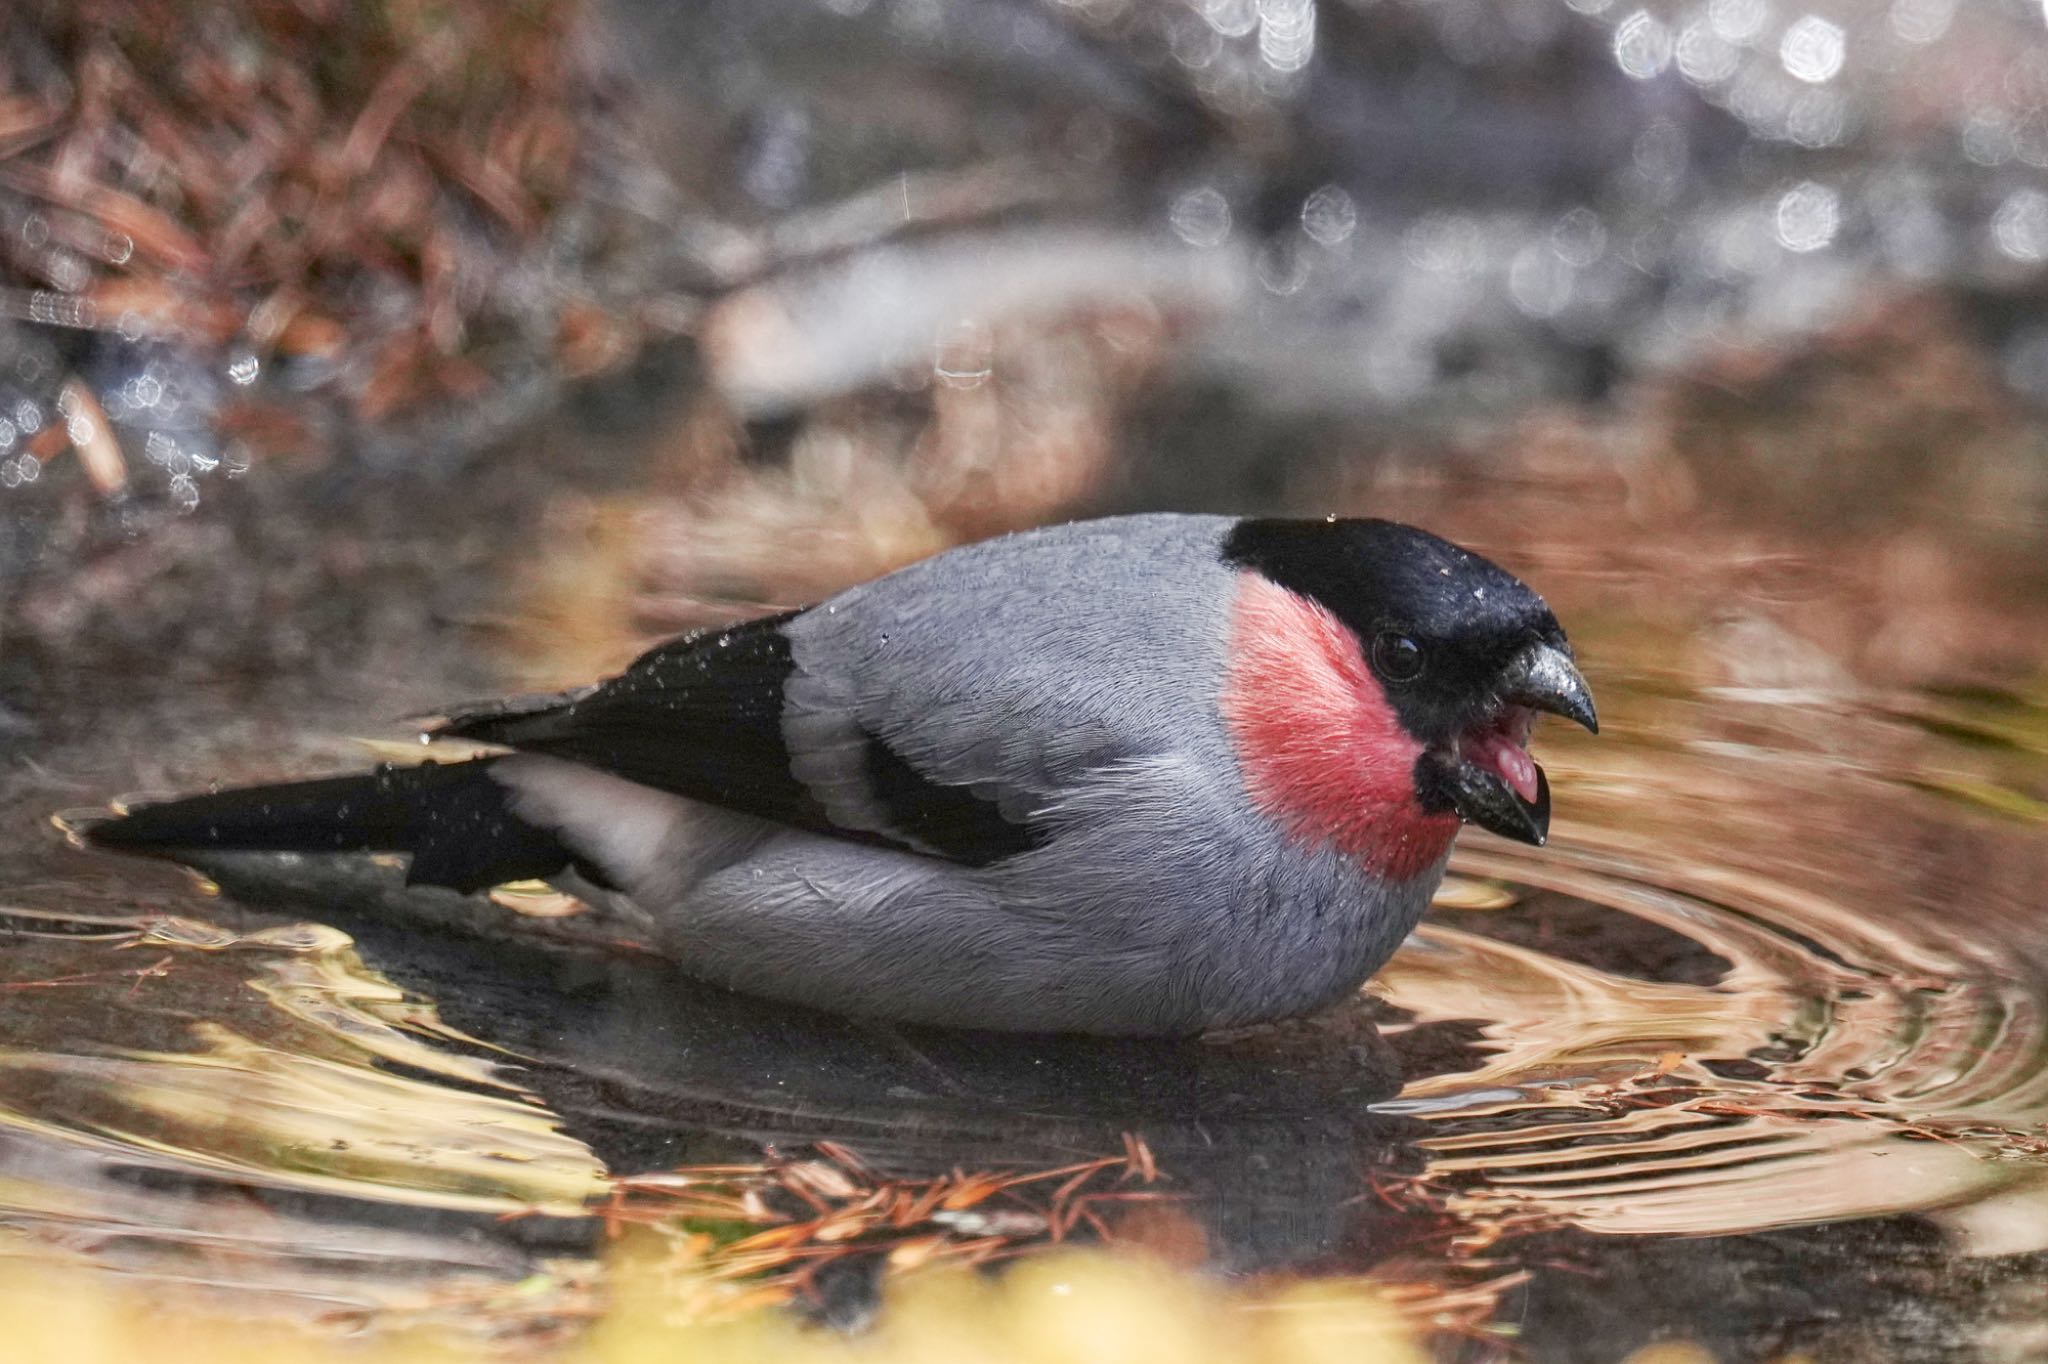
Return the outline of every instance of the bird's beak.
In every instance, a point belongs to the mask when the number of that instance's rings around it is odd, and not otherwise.
[[[1591,692],[1568,652],[1551,644],[1539,642],[1530,645],[1512,660],[1501,676],[1500,697],[1506,702],[1570,719],[1594,734],[1598,733],[1598,720]]]
[[[1525,753],[1530,711],[1545,712],[1568,718],[1597,734],[1598,722],[1590,691],[1567,651],[1539,641],[1526,647],[1506,666],[1495,692],[1509,710],[1494,713],[1480,728],[1460,738],[1454,746],[1425,753],[1417,782],[1426,783],[1431,799],[1455,811],[1462,819],[1507,838],[1539,846],[1547,840],[1552,803],[1546,774]]]
[[[1449,802],[1460,818],[1503,837],[1537,846],[1546,843],[1551,813],[1551,798],[1547,777],[1540,766],[1535,766],[1536,794],[1534,801],[1524,801],[1497,776],[1471,763],[1455,761],[1444,766],[1443,784]]]

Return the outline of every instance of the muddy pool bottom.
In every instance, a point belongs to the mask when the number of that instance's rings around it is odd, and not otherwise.
[[[2030,899],[2044,882],[2041,825],[2028,811],[1943,776],[1958,726],[2006,739],[2005,760],[2035,763],[2048,711],[2021,698],[1929,700],[1919,712],[1831,714],[1834,738],[1888,765],[1795,760],[1784,745],[1727,742],[1713,725],[1759,725],[1735,703],[1630,692],[1603,742],[1545,736],[1554,780],[1574,794],[1552,847],[1537,853],[1467,834],[1436,912],[1354,1006],[1312,1021],[1175,1045],[993,1037],[855,1024],[707,990],[638,953],[579,944],[579,923],[402,887],[377,859],[222,858],[208,887],[175,868],[75,852],[38,816],[65,802],[31,782],[9,805],[20,837],[0,962],[0,1215],[7,1254],[97,1266],[250,1315],[356,1331],[432,1323],[509,1348],[572,1336],[603,1304],[612,1247],[652,1239],[695,1266],[679,1310],[716,1316],[782,1302],[839,1327],[868,1321],[895,1273],[936,1263],[1028,1260],[1056,1242],[1102,1242],[1256,1284],[1317,1281],[1392,1300],[1442,1358],[1616,1359],[1658,1338],[1695,1340],[1724,1358],[2023,1358],[2048,1345],[2048,981]]]

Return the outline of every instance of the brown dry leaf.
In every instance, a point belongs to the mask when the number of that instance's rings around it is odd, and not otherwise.
[[[992,1175],[979,1174],[962,1178],[956,1186],[941,1198],[939,1206],[947,1211],[956,1211],[972,1207],[1005,1188],[1007,1182]]]

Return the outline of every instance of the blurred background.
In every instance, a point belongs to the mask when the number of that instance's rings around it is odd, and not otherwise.
[[[452,1323],[503,1345],[588,1319],[604,1279],[597,1218],[636,1173],[827,1141],[867,1155],[835,1198],[964,1168],[1041,1169],[1111,1150],[1117,1179],[1178,1178],[1200,1215],[1111,1218],[1094,1229],[1179,1265],[1342,1292],[1338,1340],[1418,1340],[1439,1358],[1611,1359],[1680,1339],[1730,1358],[2033,1358],[2048,1264],[2048,931],[2048,21],[2021,0],[933,0],[13,0],[0,17],[0,866],[10,912],[0,1069],[0,1223],[28,1237],[0,1259],[79,1261],[325,1324]],[[401,719],[467,696],[580,684],[665,634],[801,603],[955,543],[1076,515],[1155,509],[1394,515],[1473,544],[1532,581],[1567,621],[1602,702],[1603,738],[1538,737],[1558,790],[1558,841],[1538,858],[1468,834],[1440,912],[1338,1031],[1355,1069],[1260,1062],[1284,1095],[1245,1080],[1244,1057],[1119,1060],[1076,1094],[1201,1096],[1180,1109],[1094,1107],[936,1043],[816,1053],[806,1025],[658,1011],[660,1037],[729,1043],[594,1082],[648,1036],[646,989],[591,970],[545,1001],[387,930],[395,910],[362,885],[213,890],[64,848],[47,815],[117,795],[353,767],[410,739]],[[518,934],[573,938],[574,913],[525,901]],[[1186,1319],[1181,1287],[1151,1288],[1145,1321]],[[1028,1218],[994,1240],[1037,1245],[1059,1208]],[[1255,1348],[1307,1360],[1314,1330]],[[1252,1096],[1219,1139],[1200,1116]],[[837,1076],[799,1105],[776,1086]]]
[[[1686,542],[1724,564],[1731,534],[1790,524],[1888,601],[1821,642],[1846,665],[1897,681],[1960,668],[2023,669],[2036,646],[1998,625],[2040,580],[2048,330],[2037,309],[2048,255],[2048,52],[2038,7],[1995,0],[1793,5],[1767,0],[1633,7],[1620,0],[766,0],[756,3],[28,3],[11,7],[0,53],[0,667],[32,687],[36,657],[109,646],[260,667],[333,645],[353,657],[390,623],[294,620],[220,606],[348,595],[369,559],[458,554],[457,542],[527,561],[523,607],[556,611],[549,637],[505,640],[537,674],[579,675],[634,637],[804,599],[957,540],[1103,509],[1390,509],[1635,560]]]

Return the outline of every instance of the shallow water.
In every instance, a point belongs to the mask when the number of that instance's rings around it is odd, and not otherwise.
[[[430,1320],[513,1342],[570,1331],[602,1301],[604,1232],[620,1215],[661,1220],[665,1185],[633,1179],[683,1166],[733,1167],[719,1188],[771,1216],[794,1167],[844,1193],[1108,1163],[1069,1192],[1045,1183],[912,1222],[805,1280],[797,1297],[837,1321],[864,1315],[889,1252],[1011,1254],[1063,1234],[1133,1243],[1189,1266],[1397,1285],[1448,1358],[1522,1348],[1541,1358],[1615,1358],[1643,1340],[1678,1334],[1741,1357],[1798,1348],[1841,1359],[2024,1355],[2048,1230],[2048,940],[2035,906],[2048,874],[2048,696],[1987,688],[1868,688],[1795,656],[1761,592],[1731,600],[1682,578],[1620,574],[1657,612],[1616,609],[1614,555],[1493,544],[1542,583],[1579,636],[1606,723],[1599,739],[1546,729],[1537,743],[1559,797],[1553,845],[1539,852],[1465,834],[1436,912],[1354,1006],[1306,1023],[1177,1045],[988,1038],[847,1024],[694,987],[631,948],[619,927],[403,889],[376,859],[224,858],[195,875],[71,849],[47,817],[125,791],[352,764],[372,754],[347,736],[400,737],[385,717],[426,709],[477,667],[473,655],[429,637],[412,676],[338,675],[230,685],[76,672],[72,702],[10,781],[0,995],[0,1214],[13,1252],[230,1294],[236,1310],[309,1317],[346,1330]],[[789,1294],[788,1263],[767,1257],[735,1278]],[[1543,505],[1541,493],[1492,488],[1495,514]],[[1821,585],[1819,607],[1854,612],[1849,588]]]
[[[0,322],[0,1220],[0,1256],[60,1259],[342,1333],[434,1322],[511,1347],[575,1330],[603,1306],[613,1230],[698,1234],[721,1275],[704,1311],[785,1298],[842,1325],[862,1320],[892,1266],[1107,1238],[1193,1268],[1388,1288],[1446,1359],[1616,1359],[1652,1339],[1695,1338],[1724,1358],[2025,1359],[2048,1350],[2048,523],[2048,336],[2033,318],[2048,250],[2048,85],[2036,7],[1901,0],[1885,6],[1176,0],[1155,5],[753,1],[595,10],[668,136],[594,190],[656,240],[593,288],[647,304],[648,337],[691,331],[689,355],[655,341],[632,377],[571,388],[537,327],[493,391],[398,424],[253,458],[212,428],[252,357]],[[1397,514],[1486,549],[1548,594],[1581,648],[1605,730],[1538,734],[1557,799],[1554,843],[1540,853],[1465,834],[1437,910],[1355,1004],[1305,1023],[1173,1046],[976,1037],[857,1025],[707,991],[634,950],[631,927],[402,888],[375,860],[219,859],[207,876],[72,849],[49,817],[119,796],[360,766],[449,700],[580,681],[623,660],[636,637],[804,599],[960,538],[1088,510],[1162,506]],[[67,375],[95,390],[130,463],[127,501],[18,444],[57,418]],[[264,362],[258,392],[307,404],[289,367]]]

